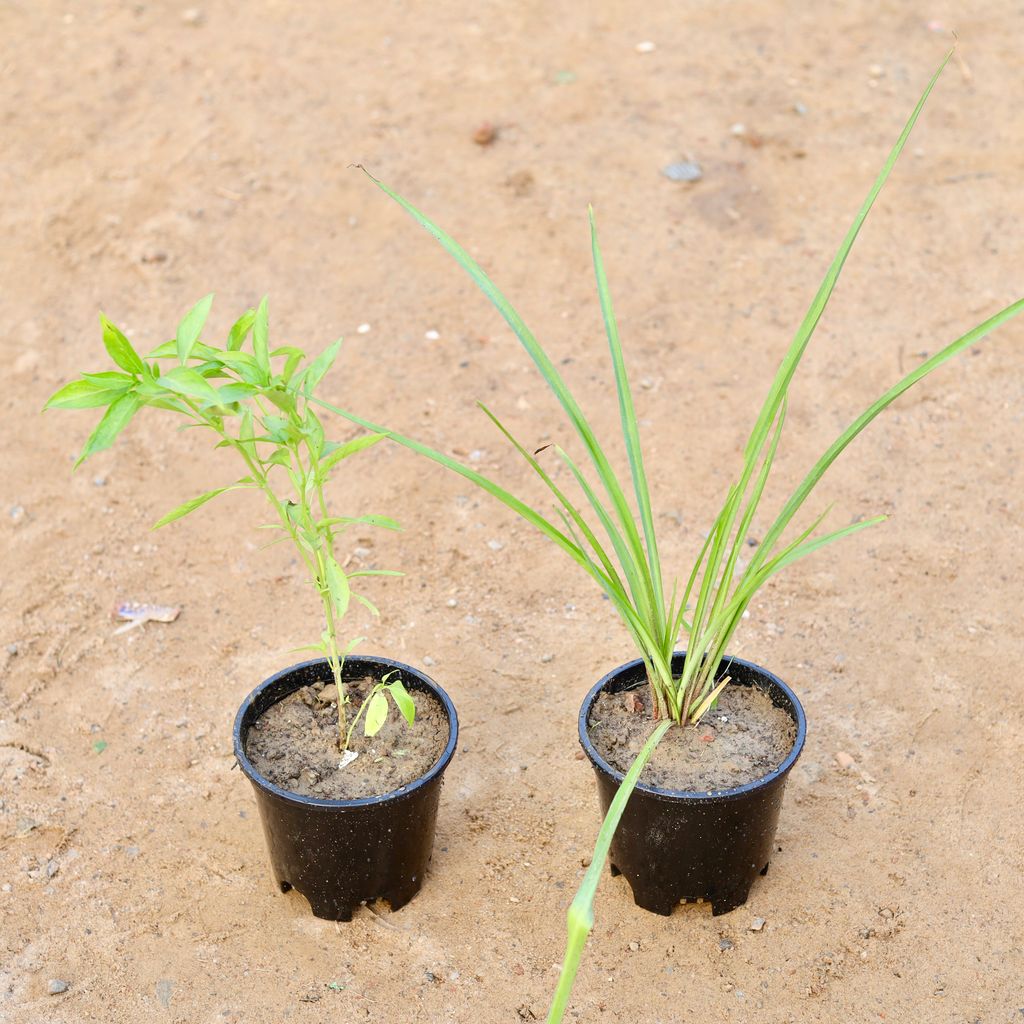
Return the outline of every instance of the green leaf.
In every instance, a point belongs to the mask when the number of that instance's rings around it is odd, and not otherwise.
[[[378,689],[369,698],[364,720],[364,735],[371,737],[375,736],[385,724],[388,714],[388,706],[386,698]]]
[[[374,445],[388,436],[388,432],[377,432],[362,435],[340,445],[320,460],[319,467],[321,473],[325,474],[339,462],[361,451]]]
[[[344,617],[348,609],[351,593],[348,578],[333,556],[328,555],[326,561],[326,582],[336,611],[336,615],[339,620]]]
[[[133,386],[136,382],[136,378],[130,374],[114,371],[104,371],[96,373],[82,373],[82,379],[102,387],[117,390],[124,390]]]
[[[256,310],[250,308],[237,320],[230,330],[227,342],[227,350],[232,351],[237,351],[241,349],[247,335],[252,328],[256,318]]]
[[[178,326],[176,337],[177,354],[181,363],[185,364],[191,353],[193,346],[199,338],[209,313],[214,296],[210,294],[199,301],[189,312]]]
[[[413,725],[415,717],[415,705],[412,698],[400,680],[397,680],[393,683],[387,684],[387,688],[391,695],[398,709],[406,720],[409,725]]]
[[[390,570],[366,569],[362,570],[357,570],[347,574],[349,579],[356,578],[376,576],[403,577],[404,573],[400,571]]]
[[[136,396],[129,392],[114,400],[88,439],[75,465],[75,469],[90,456],[111,446],[118,435],[130,421],[142,404]]]
[[[177,356],[178,352],[177,342],[174,339],[163,343],[149,353],[147,358],[152,359],[170,358]]]
[[[306,370],[303,380],[303,391],[307,397],[313,393],[320,382],[332,366],[340,350],[342,342],[340,338],[316,358]]]
[[[233,370],[247,383],[257,385],[267,384],[268,377],[253,355],[246,352],[232,351],[227,350],[220,352],[218,357],[223,365]]]
[[[235,382],[223,386],[217,389],[220,404],[230,404],[250,398],[260,393],[259,388],[254,385],[247,383]]]
[[[287,469],[291,469],[291,457],[286,449],[280,448],[274,451],[264,462],[268,465],[275,465],[283,467]]]
[[[194,369],[183,366],[179,366],[172,369],[158,379],[157,383],[167,389],[190,398],[216,405],[221,404],[222,400],[217,390],[203,377]]]
[[[270,365],[268,341],[269,332],[268,311],[268,302],[267,297],[263,297],[257,310],[253,325],[253,344],[256,361],[265,374],[269,377],[270,371]]]
[[[319,520],[317,525],[322,528],[343,525],[364,524],[395,531],[402,531],[403,527],[396,520],[380,515],[367,515],[356,517],[330,517]]]
[[[380,613],[379,608],[368,598],[363,595],[353,592],[352,597],[360,604],[364,607],[375,617],[379,617]]]
[[[115,388],[102,386],[87,380],[77,380],[66,384],[51,396],[44,406],[44,410],[52,408],[75,409],[98,407],[108,405],[127,392],[127,387],[120,387]]]
[[[102,314],[100,314],[104,344],[113,361],[131,374],[142,375],[145,371],[145,365],[128,340],[120,330]]]
[[[233,485],[217,488],[204,493],[184,503],[162,517],[155,523],[152,529],[158,529],[189,514],[193,511],[219,495],[232,490],[240,489],[250,485],[239,483]]]

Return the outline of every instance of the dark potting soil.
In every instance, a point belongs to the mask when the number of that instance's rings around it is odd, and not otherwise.
[[[267,710],[251,727],[246,738],[246,753],[258,773],[280,787],[300,795],[326,799],[353,799],[390,793],[418,779],[436,763],[448,742],[449,724],[442,705],[428,693],[409,688],[415,707],[415,720],[411,728],[389,699],[388,721],[372,739],[363,735],[363,718],[356,725],[349,748],[359,756],[339,771],[338,718],[334,683],[318,683],[299,689]],[[349,697],[348,716],[355,715],[375,681],[369,677],[346,684]]]
[[[671,728],[661,741],[641,776],[641,783],[664,789],[695,792],[729,789],[752,782],[777,768],[792,749],[796,734],[796,725],[784,709],[776,707],[764,692],[753,686],[727,685],[720,695],[717,706],[706,714],[698,727]],[[607,763],[625,773],[653,730],[651,690],[647,685],[626,692],[598,694],[588,721],[590,739]]]

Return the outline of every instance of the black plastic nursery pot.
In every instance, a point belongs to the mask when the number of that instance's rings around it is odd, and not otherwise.
[[[359,905],[382,897],[394,912],[410,901],[420,889],[433,847],[436,817],[444,773],[456,749],[458,726],[456,710],[447,694],[426,675],[407,665],[383,657],[347,656],[342,671],[345,682],[370,676],[376,680],[397,669],[407,689],[430,692],[443,706],[450,727],[444,750],[429,771],[401,789],[379,796],[347,800],[305,797],[274,785],[255,770],[244,749],[249,729],[268,708],[304,686],[332,679],[328,661],[319,659],[292,666],[268,678],[245,699],[235,719],[234,751],[237,762],[253,785],[275,879],[283,893],[293,888],[306,897],[315,917],[348,922]]]
[[[612,875],[622,874],[630,884],[637,906],[667,916],[682,901],[709,900],[713,915],[724,914],[744,904],[756,876],[767,874],[787,776],[802,751],[806,733],[805,714],[796,696],[785,683],[761,667],[736,658],[724,658],[720,674],[732,677],[730,685],[757,686],[794,719],[796,735],[792,749],[777,769],[748,784],[731,789],[711,792],[674,791],[638,784],[627,803],[609,851]],[[592,706],[600,691],[622,692],[648,684],[644,664],[638,659],[611,671],[594,686],[584,700],[579,717],[579,739],[594,768],[602,810],[605,814],[624,776],[604,760],[589,739],[588,724]],[[681,673],[685,657],[685,651],[673,656],[672,672]]]

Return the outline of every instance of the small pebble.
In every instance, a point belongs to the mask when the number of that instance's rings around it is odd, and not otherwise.
[[[17,656],[19,652],[19,647],[17,643],[9,643],[6,647],[7,653],[11,656]]]
[[[725,951],[733,948],[733,944],[732,941],[722,936],[719,941],[719,946],[720,950]]]
[[[793,111],[797,114],[801,116],[806,115],[808,109],[804,103],[799,101],[793,104]]]
[[[673,181],[682,182],[694,182],[700,180],[703,175],[700,165],[695,161],[682,161],[667,165],[662,170],[663,175]]]
[[[834,758],[837,764],[841,769],[846,770],[853,768],[855,764],[855,760],[851,755],[844,751],[840,750],[835,753]]]
[[[15,505],[10,508],[9,513],[11,519],[15,522],[19,522],[25,517],[25,510],[23,506],[19,505]]]
[[[451,598],[446,601],[446,607],[453,608],[457,607],[458,603],[457,599]]]
[[[656,44],[651,41],[643,41],[636,44],[635,51],[641,54],[646,54],[654,52],[656,49]]]
[[[868,69],[869,75],[873,78],[882,78],[885,74],[885,70],[883,66],[879,64],[872,64]]]
[[[554,654],[550,653],[546,653],[541,656],[541,662],[545,664],[549,663],[554,660]]]
[[[440,339],[440,333],[436,330],[433,329],[426,331],[424,336],[428,340],[434,341]]]
[[[66,992],[69,988],[70,983],[64,980],[56,979],[50,979],[47,984],[47,988],[48,994],[53,995],[60,994]]]
[[[369,333],[371,329],[371,325],[368,323],[362,323],[356,329],[358,334],[365,334]]]
[[[638,952],[640,948],[640,943],[634,940],[629,943],[628,947],[631,952]]]
[[[426,654],[423,658],[423,664],[428,667],[434,666],[436,664],[436,660],[432,657]]]
[[[764,918],[759,917],[755,917],[750,924],[750,931],[755,932],[760,932],[764,927],[766,922]]]
[[[186,9],[182,12],[181,19],[183,23],[194,26],[201,24],[203,20],[203,13],[199,8],[192,7]]]
[[[102,475],[98,475],[93,478],[93,482],[94,486],[98,487],[102,487],[106,486],[107,482],[107,478]]]
[[[484,121],[473,131],[472,141],[480,146],[487,146],[493,143],[497,136],[497,128],[492,122]]]
[[[504,545],[501,541],[494,539],[487,541],[488,547],[493,551],[497,552],[503,549]]]

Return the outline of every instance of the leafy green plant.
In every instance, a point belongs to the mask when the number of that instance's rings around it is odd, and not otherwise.
[[[614,831],[647,760],[670,727],[699,722],[729,680],[718,676],[722,658],[751,600],[774,574],[830,543],[883,521],[882,515],[819,534],[827,509],[785,541],[783,535],[832,463],[863,429],[906,390],[1024,308],[1024,299],[1012,304],[952,342],[893,385],[846,428],[815,463],[772,521],[754,556],[740,572],[739,555],[763,495],[783,431],[789,386],[833,291],[854,240],[895,163],[951,53],[934,74],[849,229],[775,375],[744,450],[744,460],[689,574],[666,595],[636,415],[592,214],[591,227],[593,262],[617,390],[622,432],[629,461],[629,481],[620,479],[557,367],[504,296],[463,248],[405,199],[374,178],[375,183],[410,213],[462,266],[506,320],[562,406],[589,459],[603,496],[573,457],[556,444],[555,452],[569,470],[594,518],[590,521],[541,464],[484,405],[480,407],[549,489],[559,514],[554,522],[494,482],[439,451],[391,431],[392,439],[465,477],[504,503],[549,538],[598,583],[623,621],[646,665],[656,720],[653,731],[620,786],[600,830],[592,861],[568,912],[568,939],[564,965],[548,1019],[553,1024],[562,1020],[585,941],[593,925],[593,900]],[[670,660],[682,633],[688,653],[682,674],[673,676]],[[385,430],[365,419],[322,403],[371,431]]]
[[[292,345],[270,348],[267,298],[234,323],[222,348],[200,339],[212,304],[212,294],[199,301],[178,325],[176,336],[142,358],[122,331],[101,314],[104,346],[118,369],[83,374],[51,395],[44,408],[76,409],[106,407],[106,412],[88,438],[75,466],[110,446],[139,410],[147,405],[179,415],[187,426],[204,427],[217,436],[217,448],[231,448],[244,465],[245,475],[229,485],[215,488],[187,501],[157,520],[154,530],[185,516],[219,495],[237,489],[261,490],[277,517],[264,528],[283,532],[293,543],[322,602],[325,624],[318,642],[297,649],[321,652],[328,660],[337,691],[339,747],[347,752],[354,726],[365,710],[364,733],[370,737],[381,729],[388,715],[388,696],[411,725],[415,708],[400,679],[383,681],[371,690],[349,725],[346,706],[350,701],[341,677],[345,657],[363,638],[339,641],[339,630],[353,599],[377,616],[378,608],[351,585],[359,577],[402,575],[390,570],[362,569],[346,572],[336,554],[338,539],[348,526],[360,524],[392,530],[401,529],[393,519],[382,515],[334,516],[329,510],[324,487],[336,465],[385,438],[387,432],[373,431],[340,444],[326,439],[324,427],[312,406],[316,389],[338,356],[340,339],[310,362],[302,350]],[[251,352],[245,349],[251,335]]]

